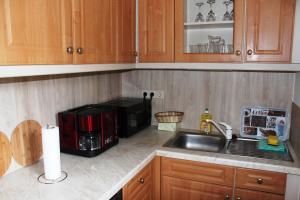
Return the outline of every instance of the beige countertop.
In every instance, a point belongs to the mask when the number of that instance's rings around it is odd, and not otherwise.
[[[281,172],[291,174],[300,175],[299,163],[297,160],[292,163],[265,159],[244,157],[215,153],[201,152],[162,147],[165,142],[174,135],[174,133],[162,132],[151,127],[127,139],[120,139],[119,144],[98,156],[93,158],[87,158],[65,154],[61,154],[62,169],[68,173],[68,178],[59,184],[49,185],[40,184],[37,180],[38,176],[43,173],[43,165],[42,161],[29,167],[24,168],[0,178],[0,199],[7,200],[101,200],[105,200],[110,198],[128,182],[132,178],[148,163],[157,155],[176,158],[241,167]]]

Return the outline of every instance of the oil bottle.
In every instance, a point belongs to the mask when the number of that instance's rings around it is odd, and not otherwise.
[[[200,119],[200,132],[203,132],[207,134],[211,133],[212,126],[211,124],[206,122],[207,119],[212,119],[212,115],[209,112],[208,108],[205,108],[205,110],[203,114],[201,114]]]

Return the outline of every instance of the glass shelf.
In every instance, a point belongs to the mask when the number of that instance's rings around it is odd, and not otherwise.
[[[206,29],[223,28],[233,28],[234,21],[216,21],[212,22],[188,22],[184,23],[185,29]]]

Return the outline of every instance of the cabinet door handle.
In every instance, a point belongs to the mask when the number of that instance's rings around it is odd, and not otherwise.
[[[80,47],[78,48],[77,49],[77,53],[79,54],[83,54],[83,49],[84,48]]]
[[[257,178],[257,180],[256,180],[258,184],[263,184],[263,179],[261,178]]]
[[[66,52],[69,54],[73,54],[74,50],[73,47],[67,47]]]
[[[247,50],[247,54],[250,55],[254,54],[253,53],[253,51],[254,50],[251,49]]]
[[[139,182],[142,184],[144,184],[145,181],[144,178],[140,178]]]
[[[230,200],[230,196],[227,194],[224,199],[225,200]]]
[[[235,200],[241,200],[241,197],[237,197],[237,199]]]
[[[240,50],[236,50],[235,53],[236,56],[240,56],[241,55],[241,51]]]

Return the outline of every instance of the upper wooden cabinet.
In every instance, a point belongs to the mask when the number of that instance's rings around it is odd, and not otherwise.
[[[139,19],[140,57],[140,62],[172,62],[172,46],[174,43],[174,48],[175,62],[267,62],[272,62],[276,63],[281,62],[290,62],[293,33],[293,28],[295,4],[295,0],[237,0],[224,2],[220,0],[210,1],[211,5],[206,1],[200,2],[188,0],[141,0],[139,9],[140,15]],[[172,8],[174,8],[175,21],[172,14]]]
[[[247,0],[247,9],[246,38],[247,61],[251,62],[255,61],[262,62],[290,62],[291,58],[291,48],[292,44],[295,6],[295,0]]]
[[[139,62],[174,62],[174,0],[140,0],[139,3]]]
[[[0,0],[0,64],[63,64],[72,63],[72,55],[66,52],[67,47],[72,46],[72,4],[71,0],[38,0],[40,1],[32,0]]]
[[[74,0],[74,44],[75,54],[74,60],[76,64],[82,64],[86,63],[90,64],[97,63],[115,63],[117,54],[116,52],[117,48],[116,42],[117,36],[117,26],[118,0]]]
[[[135,0],[26,0],[22,1],[14,0],[0,0],[0,64],[85,64],[135,62],[134,52],[135,48]]]
[[[197,2],[188,0],[175,0],[175,48],[175,62],[241,62],[242,60],[243,23],[244,11],[244,0],[235,0],[234,2],[228,1],[227,9],[223,2],[225,1],[217,1],[209,6],[205,0],[203,4],[199,4]],[[227,10],[228,18],[224,19],[224,15]]]
[[[136,13],[136,0],[118,0],[118,16],[117,37],[118,37],[117,44],[117,62],[120,63],[135,63],[136,61],[135,51],[136,47]]]

